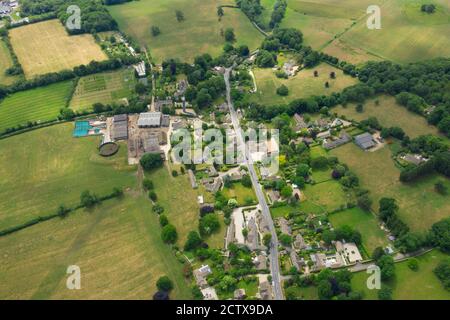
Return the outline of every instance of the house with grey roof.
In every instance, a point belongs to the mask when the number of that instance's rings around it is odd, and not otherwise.
[[[355,142],[361,149],[366,150],[367,150],[373,147],[377,144],[372,135],[371,134],[366,132],[355,137]]]
[[[333,149],[337,147],[347,143],[351,141],[352,139],[350,135],[346,132],[345,131],[341,131],[339,138],[331,139],[333,138],[325,139],[323,142],[323,147],[328,150]]]

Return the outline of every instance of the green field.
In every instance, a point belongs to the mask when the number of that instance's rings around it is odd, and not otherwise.
[[[76,111],[81,110],[91,109],[94,103],[98,103],[109,104],[115,102],[123,98],[129,98],[132,94],[136,82],[134,74],[134,69],[129,69],[125,70],[122,70],[110,72],[105,72],[80,78],[70,104],[70,108]]]
[[[253,200],[252,204],[256,203],[256,196],[254,191],[252,187],[248,188],[244,186],[240,183],[233,183],[231,188],[223,188],[223,193],[225,197],[229,198],[233,198],[237,200],[238,204],[238,206],[244,206],[249,205],[246,201],[247,198]]]
[[[339,182],[332,180],[324,182],[313,185],[306,185],[304,190],[304,194],[306,197],[306,202],[312,203],[319,207],[328,212],[333,211],[338,209],[342,206],[345,206],[350,199],[348,194],[345,193],[341,186]]]
[[[309,69],[304,69],[288,79],[283,79],[277,78],[274,71],[270,68],[261,69],[257,68],[253,70],[256,79],[258,90],[252,97],[252,100],[266,105],[275,104],[286,103],[298,98],[306,98],[315,95],[329,95],[334,92],[339,92],[349,86],[356,84],[357,80],[349,76],[344,75],[342,71],[327,64],[323,63],[316,67]],[[276,94],[276,89],[284,84],[289,88],[289,95],[285,97],[280,96]],[[336,79],[330,79],[330,72],[336,72]],[[315,69],[319,73],[318,77],[314,77]],[[330,87],[326,89],[325,84],[328,80]]]
[[[17,76],[10,76],[6,75],[5,71],[13,65],[13,62],[9,51],[8,48],[0,36],[0,85],[9,85],[13,83],[14,81],[19,79],[19,77]]]
[[[442,284],[433,272],[433,269],[442,261],[450,257],[436,250],[434,250],[426,254],[417,258],[419,262],[419,270],[415,272],[409,269],[407,262],[395,263],[396,275],[394,279],[387,284],[393,289],[393,300],[450,300],[450,292],[445,290]],[[362,291],[365,299],[378,299],[377,294],[377,290],[369,290],[366,285],[368,274],[364,272],[358,272],[353,275],[352,282],[352,288],[358,291]]]
[[[380,57],[398,62],[409,62],[438,57],[443,56],[447,57],[450,56],[450,49],[448,45],[450,41],[450,3],[446,0],[433,0],[431,3],[437,4],[438,11],[434,14],[427,14],[420,12],[420,5],[430,3],[430,1],[424,0],[389,0],[385,1],[374,1],[374,4],[381,3],[382,19],[382,29],[372,31],[367,29],[365,18],[361,21],[353,28],[342,36],[343,41],[354,47],[362,48]]]
[[[199,205],[197,202],[197,191],[191,187],[187,174],[174,177],[171,175],[167,166],[148,173],[146,173],[146,177],[153,181],[156,193],[158,198],[156,202],[163,206],[170,223],[176,227],[178,234],[178,244],[183,245],[187,238],[187,234],[191,231],[198,231]],[[149,214],[153,214],[151,211]]]
[[[238,9],[224,8],[225,14],[220,22],[217,18],[217,6],[223,4],[236,4],[232,0],[211,0],[207,1],[201,0],[173,0],[169,2],[162,0],[143,0],[129,3],[123,5],[109,6],[108,10],[118,23],[121,30],[130,35],[140,43],[148,47],[153,58],[158,62],[168,58],[178,58],[184,61],[192,61],[195,56],[206,53],[216,56],[220,54],[225,43],[221,30],[232,27],[236,36],[236,45],[247,44],[251,50],[257,48],[261,43],[264,37],[252,25],[246,16]],[[158,26],[162,33],[156,37],[151,36],[151,26]],[[186,20],[178,22],[175,15],[176,10],[182,11]]]
[[[329,219],[333,226],[336,228],[346,225],[350,226],[361,233],[363,245],[367,250],[370,255],[376,247],[384,247],[388,244],[387,235],[380,229],[376,217],[372,213],[366,212],[357,207],[329,215]]]
[[[52,120],[56,119],[60,112],[60,110],[66,106],[71,93],[72,85],[72,81],[66,81],[38,88],[15,93],[10,95],[0,102],[0,133],[6,129],[20,125],[25,125],[29,122],[35,122]]]
[[[338,157],[340,161],[347,164],[351,170],[359,177],[361,186],[369,190],[374,201],[374,209],[378,211],[378,202],[381,197],[392,197],[396,199],[400,208],[399,212],[399,216],[413,231],[424,231],[429,229],[433,223],[445,217],[449,217],[450,207],[449,197],[438,193],[434,189],[434,184],[440,180],[450,187],[450,180],[438,175],[430,175],[409,184],[401,183],[399,180],[400,171],[395,165],[391,156],[391,152],[388,146],[374,152],[364,152],[352,142],[331,151],[331,154]]]
[[[39,216],[55,213],[60,204],[71,206],[79,204],[81,192],[88,189],[100,195],[109,194],[114,187],[130,187],[136,184],[135,168],[128,166],[126,145],[122,145],[118,153],[112,157],[104,158],[99,155],[97,148],[100,142],[100,137],[72,138],[73,123],[65,123],[11,137],[0,141],[0,174],[2,178],[0,182],[0,230],[21,224]]]
[[[442,56],[450,57],[450,49],[447,44],[450,40],[450,3],[445,0],[384,0],[310,0],[306,1],[296,0],[288,0],[288,9],[282,23],[282,27],[293,27],[301,30],[304,34],[306,44],[311,45],[314,49],[321,50],[340,59],[357,64],[370,60],[388,59],[398,62],[410,62]],[[369,30],[366,25],[367,17],[366,10],[371,5],[378,5],[381,10],[381,30]],[[420,11],[420,5],[430,3],[437,4],[437,11],[433,14],[425,14]]]
[[[183,277],[182,266],[168,247],[161,240],[157,216],[151,213],[151,204],[145,197],[126,194],[124,198],[119,200],[109,200],[90,211],[78,210],[64,219],[57,218],[0,238],[0,253],[2,260],[0,267],[0,299],[151,299],[156,290],[155,281],[162,275],[168,275],[175,287],[170,295],[172,299],[191,299],[190,290]],[[81,275],[81,290],[68,290],[66,286],[66,270],[69,265],[76,265],[80,267]]]
[[[383,127],[388,127],[397,126],[403,129],[407,135],[413,138],[422,135],[429,134],[438,135],[439,131],[435,126],[429,125],[425,117],[419,115],[409,111],[404,107],[397,104],[394,97],[388,96],[382,96],[368,100],[364,105],[363,112],[356,112],[356,104],[348,104],[345,108],[341,105],[336,107],[332,111],[351,119],[358,121],[364,120],[370,117],[376,117]],[[374,104],[377,99],[379,101],[379,105]]]

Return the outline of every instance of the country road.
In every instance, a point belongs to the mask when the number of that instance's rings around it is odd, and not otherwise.
[[[261,208],[262,214],[268,223],[272,237],[272,244],[270,250],[270,267],[272,276],[274,297],[277,300],[284,300],[284,298],[280,280],[278,253],[278,240],[271,214],[257,176],[253,164],[249,159],[249,154],[248,150],[245,146],[239,121],[231,99],[231,91],[229,78],[232,67],[225,70],[224,78],[226,85],[227,101],[233,126],[236,133],[237,139],[238,150],[243,151],[244,157],[244,163],[248,168],[253,186]]]

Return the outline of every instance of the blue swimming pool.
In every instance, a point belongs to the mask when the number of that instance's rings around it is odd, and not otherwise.
[[[88,135],[90,129],[91,131],[92,127],[89,123],[89,121],[76,121],[75,124],[75,128],[73,134],[74,137],[83,137]]]

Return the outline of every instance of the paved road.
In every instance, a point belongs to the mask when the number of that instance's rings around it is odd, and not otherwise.
[[[231,68],[227,68],[224,76],[227,92],[227,102],[230,110],[230,114],[232,122],[237,138],[238,149],[243,151],[244,157],[244,164],[248,167],[252,183],[256,193],[259,203],[261,207],[262,213],[269,225],[270,231],[272,235],[272,243],[270,251],[270,266],[272,277],[274,298],[277,300],[282,300],[284,299],[280,281],[279,263],[278,256],[278,240],[273,221],[271,217],[269,209],[253,165],[251,161],[249,161],[249,154],[248,150],[245,146],[239,121],[235,110],[231,100],[230,87],[229,79]]]

